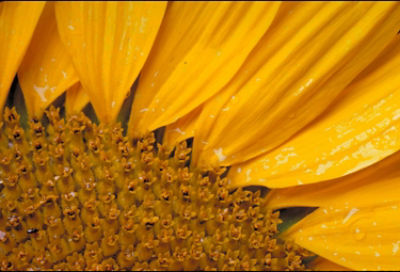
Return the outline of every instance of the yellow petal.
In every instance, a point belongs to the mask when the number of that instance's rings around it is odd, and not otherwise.
[[[320,257],[319,257],[312,261],[312,262],[309,267],[315,271],[351,271],[351,270],[345,267],[339,265],[324,258]]]
[[[32,39],[24,58],[18,71],[18,78],[24,95],[28,113],[32,116],[40,117],[48,105],[71,86],[78,81],[78,77],[74,69],[71,58],[65,49],[60,39],[57,29],[54,7],[54,3],[48,1],[40,18]]]
[[[82,85],[87,93],[100,121],[107,122],[114,121],[126,96],[143,65],[147,57],[160,25],[166,6],[166,2],[63,2],[56,2],[56,14],[59,32],[63,42],[71,56]]]
[[[83,89],[83,88],[79,81],[78,83],[77,83],[67,90],[66,95],[65,108],[66,106],[66,112],[71,114],[80,112],[89,102],[89,98],[88,96]]]
[[[200,106],[188,114],[184,116],[174,123],[167,126],[166,127],[163,140],[163,144],[169,148],[173,148],[178,143],[186,139],[193,137],[195,133],[195,127],[196,121],[201,113],[202,107]]]
[[[346,2],[306,3],[285,3],[286,7],[277,16],[270,28],[234,78],[225,88],[220,95],[225,97],[226,101],[219,107],[215,106],[213,100],[205,105],[218,113],[212,124],[210,118],[205,114],[199,119],[198,127],[202,128],[204,124],[210,127],[210,131],[197,129],[200,134],[194,136],[194,159],[201,168],[216,165],[230,165],[248,160],[271,150],[284,142],[322,113],[343,91],[346,86],[369,64],[374,60],[397,34],[400,21],[400,10],[399,3]],[[208,145],[201,145],[204,140]]]
[[[241,167],[242,173],[232,175],[233,184],[260,184],[274,188],[280,188],[312,183],[332,179],[355,172],[372,164],[392,154],[400,149],[400,78],[397,72],[400,68],[400,37],[396,37],[383,54],[362,73],[357,80],[347,88],[335,104],[316,121],[289,141],[273,151],[248,162],[238,165],[231,170],[233,174]]]
[[[232,78],[255,45],[268,28],[278,9],[280,3],[244,2],[173,2],[168,8],[158,37],[144,68],[135,96],[128,131],[136,137],[146,132],[174,122],[197,107],[202,103],[215,94]]]
[[[45,4],[45,2],[1,2],[0,5],[0,108],[3,108],[10,86],[12,82],[30,41],[36,25]]]
[[[334,180],[313,184],[280,189],[271,190],[268,195],[268,205],[272,208],[293,207],[293,206],[326,207],[344,208],[349,206],[356,207],[363,207],[385,203],[389,201],[400,201],[400,151],[376,164],[353,174]]]
[[[400,222],[400,202],[390,204],[358,209],[357,208],[339,209],[318,209],[290,228],[284,235],[283,239],[293,239],[294,242],[318,255],[342,266],[356,270],[400,270],[400,264],[399,260],[400,254],[400,234],[399,230]]]

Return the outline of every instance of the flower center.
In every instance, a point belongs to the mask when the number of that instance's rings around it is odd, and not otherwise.
[[[0,253],[2,270],[16,269],[107,270],[113,269],[202,270],[216,269],[221,270],[263,270],[304,269],[303,259],[308,253],[293,244],[281,242],[278,238],[279,213],[266,208],[265,201],[260,191],[251,191],[243,189],[228,190],[228,180],[222,176],[227,169],[221,168],[204,173],[188,168],[191,150],[185,142],[178,144],[171,155],[162,145],[156,143],[152,133],[140,140],[133,141],[124,136],[120,125],[109,126],[94,124],[82,114],[69,117],[67,121],[60,117],[57,109],[51,108],[47,113],[46,125],[35,119],[30,122],[30,129],[25,131],[20,127],[18,115],[15,110],[6,109],[4,115],[4,126],[0,135],[0,177],[2,181],[0,188]]]

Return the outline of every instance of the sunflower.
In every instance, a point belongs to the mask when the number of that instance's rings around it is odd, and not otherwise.
[[[213,270],[293,270],[313,269],[398,270],[400,249],[399,210],[400,114],[400,38],[400,5],[394,2],[99,2],[1,2],[0,10],[0,106],[5,108],[1,118],[0,151],[0,270]]]

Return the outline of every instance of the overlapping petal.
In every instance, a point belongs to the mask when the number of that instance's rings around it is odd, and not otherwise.
[[[89,102],[89,98],[85,91],[84,91],[82,86],[80,82],[77,83],[67,90],[66,95],[65,105],[67,113],[71,114],[80,112]]]
[[[199,166],[206,168],[210,165],[230,165],[248,160],[277,147],[317,117],[342,94],[345,87],[369,64],[375,59],[397,34],[400,21],[400,8],[398,3],[378,3],[332,2],[326,3],[316,2],[314,3],[286,3],[265,35],[234,78],[224,89],[220,95],[224,103],[211,101],[205,105],[205,112],[197,123],[202,129],[195,135],[194,150],[194,159]]]
[[[129,124],[129,131],[133,136],[138,137],[146,132],[174,122],[197,107],[215,94],[232,78],[255,45],[268,28],[278,9],[280,3],[243,2],[174,2],[168,8],[161,29],[149,58],[143,70],[135,96]]]
[[[144,64],[159,28],[166,6],[166,2],[110,2],[56,2],[56,14],[58,27],[61,38],[71,56],[82,85],[87,93],[99,119],[103,122],[110,122],[114,121],[129,90]]]
[[[313,184],[273,190],[268,194],[268,205],[272,208],[292,207],[297,206],[322,207],[333,207],[337,208],[354,207],[363,207],[381,204],[392,201],[400,201],[400,152],[398,152],[376,164],[356,173],[334,180]]]
[[[189,138],[193,137],[195,133],[195,125],[198,118],[202,110],[202,105],[188,114],[184,116],[174,123],[171,124],[166,127],[163,140],[163,144],[172,149],[179,142]]]
[[[328,260],[324,258],[320,257],[319,257],[312,261],[312,262],[310,265],[311,268],[316,271],[351,271],[350,269],[346,268]]]
[[[400,270],[399,258],[400,252],[400,234],[399,230],[400,220],[400,202],[389,202],[385,204],[361,208],[360,209],[351,207],[340,209],[330,209],[320,208],[307,216],[291,228],[284,235],[284,239],[292,239],[301,246],[329,260],[342,266],[357,270]]]
[[[44,6],[45,2],[8,2],[0,2],[0,84],[0,108],[3,107],[11,84],[25,53],[29,43]]]
[[[242,185],[247,183],[264,185],[274,188],[287,187],[317,182],[335,178],[355,172],[372,164],[392,154],[400,149],[400,78],[397,72],[400,68],[400,37],[396,37],[377,60],[371,64],[343,93],[332,107],[316,121],[289,141],[273,151],[243,164],[235,166],[232,170],[231,178],[234,184]]]
[[[24,58],[18,71],[18,79],[25,98],[26,107],[30,115],[40,117],[48,105],[61,94],[78,81],[78,77],[74,69],[71,58],[65,49],[58,34],[54,6],[54,2],[48,2],[46,5],[40,18],[32,39]]]

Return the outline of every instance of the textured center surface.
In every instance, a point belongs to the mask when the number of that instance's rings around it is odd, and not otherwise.
[[[20,126],[19,117],[14,110],[5,109],[0,142],[0,177],[2,181],[0,195],[0,248],[1,270],[53,269],[70,270],[132,270],[150,269],[165,270],[240,270],[261,270],[304,269],[303,259],[308,253],[293,244],[283,243],[278,238],[279,213],[266,208],[260,191],[239,190],[227,190],[227,179],[222,177],[226,169],[221,168],[205,173],[200,173],[187,167],[191,151],[183,141],[170,153],[162,145],[156,144],[152,133],[137,142],[124,137],[120,126],[94,125],[84,114],[68,117],[66,121],[58,115],[58,110],[52,108],[47,113],[46,126],[37,120],[30,121],[30,128],[25,131]]]

